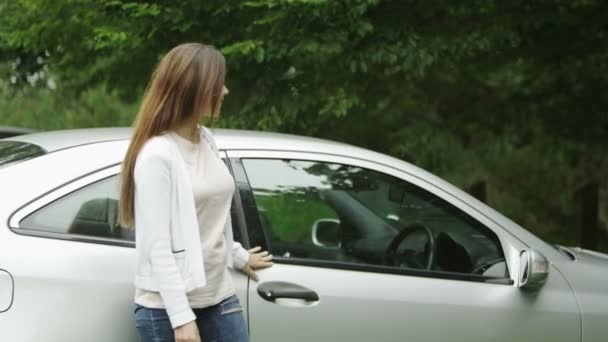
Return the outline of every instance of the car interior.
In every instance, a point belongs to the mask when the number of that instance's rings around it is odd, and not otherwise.
[[[489,258],[494,263],[504,260],[501,255],[491,257],[487,254],[495,254],[483,245],[488,239],[482,235],[468,236],[449,231],[430,231],[431,237],[420,231],[414,231],[397,244],[394,251],[398,260],[392,260],[389,248],[401,231],[410,228],[398,222],[380,217],[347,192],[342,190],[326,190],[318,194],[319,198],[332,208],[338,217],[338,241],[327,246],[301,241],[282,241],[273,234],[272,220],[264,209],[259,210],[260,221],[268,239],[270,251],[275,255],[296,258],[313,259],[386,266],[397,266],[402,268],[423,269],[445,272],[470,274],[487,270],[485,264]]]
[[[118,207],[118,200],[110,198],[96,198],[87,201],[82,204],[71,223],[67,233],[109,238],[113,238],[134,241],[134,229],[124,229],[117,221]]]

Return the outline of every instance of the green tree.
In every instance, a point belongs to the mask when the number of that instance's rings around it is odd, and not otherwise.
[[[78,99],[92,87],[124,102],[136,103],[158,58],[171,47],[186,41],[212,42],[228,57],[230,97],[224,108],[227,117],[223,125],[314,135],[356,144],[412,161],[466,188],[480,179],[487,181],[490,202],[527,227],[556,242],[572,239],[575,222],[572,194],[581,184],[594,179],[606,188],[607,160],[605,149],[608,126],[608,98],[601,93],[608,85],[608,35],[605,15],[608,11],[608,3],[601,0],[469,0],[465,1],[363,0],[132,1],[118,0],[18,0],[0,3],[0,52],[7,63],[21,62],[4,75],[16,78],[9,88],[30,88],[32,75],[46,68],[57,78],[55,94]],[[608,209],[604,200],[602,215],[604,227]],[[75,123],[96,125],[90,120]]]

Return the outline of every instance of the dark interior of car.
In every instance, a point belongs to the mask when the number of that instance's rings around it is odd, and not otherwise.
[[[448,272],[471,273],[473,269],[473,264],[470,256],[465,247],[455,241],[448,233],[440,232],[435,239],[435,251],[436,249],[435,258],[434,269]]]
[[[122,228],[118,223],[117,219],[118,207],[118,200],[109,198],[96,198],[83,203],[76,214],[68,230],[68,233],[92,236],[130,240],[134,240],[134,230]]]
[[[263,209],[259,212],[262,225],[269,239],[271,252],[278,256],[284,256],[311,259],[352,262],[374,265],[397,266],[397,264],[387,263],[387,249],[393,240],[404,227],[398,222],[389,221],[378,216],[360,202],[343,190],[328,190],[320,194],[320,198],[334,210],[339,219],[339,247],[329,248],[299,241],[294,242],[282,241],[274,235],[271,221]],[[399,243],[398,249],[402,259],[398,266],[400,267],[458,273],[472,273],[476,265],[472,253],[460,242],[465,238],[470,240],[470,237],[455,236],[453,232],[431,232],[433,241],[429,241],[425,234],[418,232]],[[427,261],[432,252],[432,261]]]

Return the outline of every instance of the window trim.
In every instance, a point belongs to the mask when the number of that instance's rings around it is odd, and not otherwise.
[[[235,172],[232,164],[232,160],[227,156],[225,151],[220,150],[220,154],[223,162],[226,166],[234,180],[235,184],[235,192],[233,196],[232,203],[231,205],[234,206],[234,210],[236,211],[237,221],[232,220],[233,230],[234,230],[236,224],[238,229],[243,240],[239,241],[243,247],[247,249],[252,247],[251,246],[248,233],[246,223],[246,217],[245,217],[243,205],[239,189],[238,182],[235,176],[234,177]],[[231,215],[231,212],[228,213]]]
[[[507,277],[481,277],[487,280],[493,280],[504,279],[493,283],[512,285],[516,282],[516,272],[512,272],[516,263],[517,253],[512,253],[518,248],[513,248],[513,244],[523,243],[491,219],[480,213],[465,202],[437,186],[419,177],[373,161],[338,155],[324,154],[309,152],[294,152],[259,150],[229,150],[227,156],[233,160],[239,160],[238,165],[243,168],[244,177],[236,182],[246,182],[247,186],[243,190],[251,191],[251,197],[253,194],[242,161],[244,159],[272,159],[285,160],[283,159],[342,164],[366,169],[394,177],[420,188],[436,196],[464,213],[480,225],[493,232],[499,241],[506,264]],[[347,269],[366,270],[372,272],[411,275],[441,279],[455,279],[473,281],[479,281],[475,275],[445,272],[420,270],[401,270],[384,266],[365,265],[313,259],[285,258],[276,257],[278,263],[282,263],[308,266],[329,267]],[[251,228],[261,231],[261,235],[265,236],[258,218],[255,227]],[[248,228],[248,236],[252,237]]]
[[[9,217],[8,224],[9,229],[13,232],[20,235],[35,237],[47,238],[71,241],[135,248],[135,242],[126,240],[111,238],[98,237],[86,235],[63,233],[51,232],[23,227],[19,223],[30,215],[57,200],[92,184],[114,176],[118,176],[121,168],[121,164],[113,164],[99,170],[94,171],[55,188],[50,191],[39,196],[18,209]]]
[[[511,286],[515,284],[515,281],[509,277],[490,277],[481,275],[449,272],[425,270],[426,269],[409,269],[378,265],[350,263],[345,262],[317,259],[293,258],[287,258],[279,256],[273,256],[273,263],[290,265],[307,266],[365,272],[421,277],[446,280],[454,280],[469,281],[492,284],[508,285]]]
[[[248,218],[247,211],[257,211],[257,204],[243,165],[240,158],[228,158],[231,168],[232,173],[236,183],[236,193],[238,194],[239,202],[239,211],[242,222],[241,226],[247,239],[247,243],[250,245],[260,246],[264,250],[268,250],[268,239],[261,229],[261,223],[258,215],[254,215],[255,222],[254,223],[257,231],[262,233],[256,235],[263,237],[263,241],[259,241],[255,240],[249,230]],[[253,203],[253,206],[245,206],[245,198],[249,204],[249,202]],[[253,214],[248,215],[252,216]]]

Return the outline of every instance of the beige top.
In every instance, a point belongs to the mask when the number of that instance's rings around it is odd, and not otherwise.
[[[174,139],[188,168],[192,185],[199,227],[207,285],[193,290],[187,293],[189,303],[192,308],[201,308],[215,305],[236,292],[227,266],[227,249],[224,233],[224,227],[230,211],[231,202],[235,189],[234,181],[226,166],[215,154],[205,139],[196,144],[189,141],[172,132],[169,136]],[[158,292],[136,289],[135,299],[136,303],[149,308],[164,308],[162,298]]]

